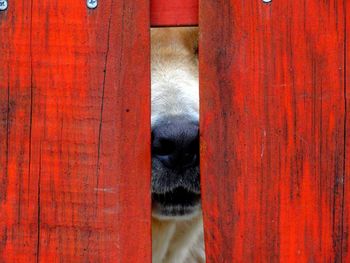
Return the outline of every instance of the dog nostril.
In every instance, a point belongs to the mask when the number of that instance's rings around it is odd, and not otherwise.
[[[184,150],[183,157],[183,162],[186,163],[194,163],[197,161],[199,154],[199,139],[197,136],[185,151]]]
[[[185,168],[193,166],[196,164],[198,164],[198,158],[197,154],[191,153],[187,153],[183,156],[182,161],[182,167]]]
[[[170,155],[174,152],[176,147],[175,143],[167,139],[161,139],[156,141],[155,141],[154,145],[153,143],[152,150],[153,154],[160,156],[163,156]]]

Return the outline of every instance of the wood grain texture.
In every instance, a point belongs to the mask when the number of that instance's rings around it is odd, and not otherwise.
[[[31,25],[31,1],[24,1],[11,2],[11,7],[5,12],[0,12],[0,223],[0,262],[35,262],[36,258],[37,238],[37,203],[38,193],[37,189],[38,177],[29,173],[31,158],[30,154],[31,140],[31,78],[32,74],[30,45],[31,39],[30,29]]]
[[[273,1],[269,5],[259,1],[240,1],[206,0],[200,2],[200,75],[201,97],[201,168],[207,262],[342,262],[342,245],[348,241],[343,232],[344,176],[344,139],[345,125],[344,60],[345,48],[344,1],[331,0],[327,1]]]
[[[0,258],[8,262],[151,262],[150,191],[150,105],[149,16],[147,0],[127,1],[103,0],[95,10],[87,9],[85,1],[32,1],[33,5],[11,1],[8,11],[0,13],[1,45],[9,45],[10,49],[4,48],[0,49],[0,60],[7,68],[0,79],[1,95],[1,146],[1,163],[6,165],[1,170],[0,189],[7,193],[7,197],[2,196],[1,206],[9,212],[0,230]],[[11,107],[13,100],[17,105],[13,111],[5,110]]]
[[[151,26],[192,26],[198,24],[198,0],[151,0]]]

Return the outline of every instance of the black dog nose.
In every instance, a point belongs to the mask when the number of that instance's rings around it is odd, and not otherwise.
[[[199,131],[198,124],[185,119],[186,118],[171,118],[157,125],[152,132],[152,157],[159,159],[166,167],[173,169],[182,170],[199,164]]]

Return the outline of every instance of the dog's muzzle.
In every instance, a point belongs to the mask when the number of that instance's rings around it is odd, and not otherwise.
[[[199,170],[199,132],[198,123],[192,121],[184,116],[179,117],[174,117],[165,119],[157,123],[152,131],[152,203],[153,215],[160,217],[189,216],[199,211],[200,207],[200,193]]]

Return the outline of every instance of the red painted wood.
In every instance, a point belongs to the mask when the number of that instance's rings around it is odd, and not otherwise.
[[[198,0],[151,0],[151,22],[152,26],[175,26],[194,25],[198,25]]]
[[[343,242],[348,242],[343,234],[343,207],[345,107],[344,88],[344,28],[344,1],[292,1],[272,1],[269,5],[259,1],[228,1],[200,1],[200,75],[201,97],[201,167],[207,262],[341,262]]]
[[[350,1],[345,2],[346,7],[345,12],[346,34],[346,40],[345,45],[346,49],[345,66],[345,79],[346,109],[346,119],[345,126],[346,124],[345,141],[346,142],[345,149],[345,173],[344,202],[345,206],[344,208],[343,243],[343,262],[350,262],[350,190],[349,192],[350,186],[350,115],[349,111],[350,107],[350,51],[350,38],[349,40],[350,32]]]
[[[1,190],[5,190],[8,198],[0,204],[11,214],[0,215],[5,223],[0,229],[0,254],[5,262],[50,262],[151,262],[150,195],[150,144],[149,33],[148,0],[126,1],[102,1],[96,10],[87,9],[85,2],[63,0],[59,1],[33,1],[33,6],[12,1],[8,11],[0,14],[1,46],[8,45],[10,49],[2,48],[0,52],[1,65],[6,65],[6,74],[0,76],[1,105],[5,104],[5,115],[1,113],[1,136],[9,134],[9,139],[1,139],[1,164],[8,164],[5,169],[1,168]],[[14,108],[9,115],[6,110],[8,105]],[[8,103],[8,91],[11,95]]]
[[[31,135],[31,77],[32,73],[30,57],[31,56],[30,45],[31,5],[29,1],[11,1],[11,7],[5,12],[0,12],[0,140],[0,262],[36,262],[38,209],[37,208],[38,193],[37,189],[38,181],[37,175],[29,173],[31,156],[30,157]]]

